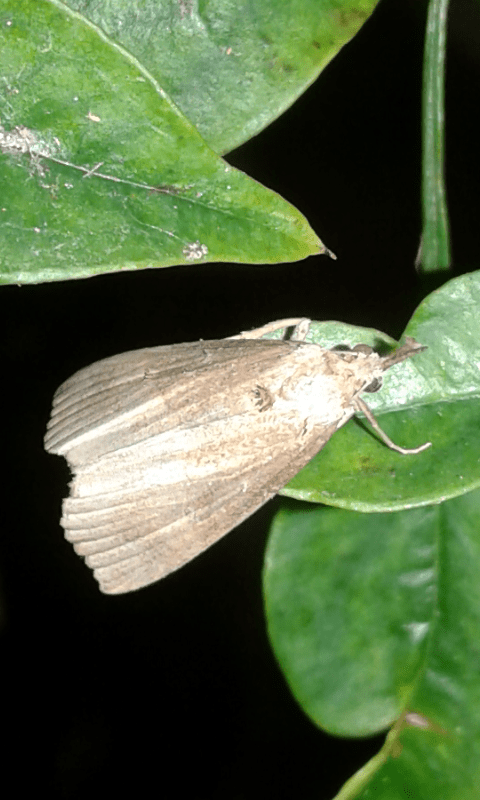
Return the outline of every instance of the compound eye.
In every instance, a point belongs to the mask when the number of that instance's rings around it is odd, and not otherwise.
[[[359,343],[361,344],[357,344],[351,349],[355,352],[360,352],[369,355],[374,352],[372,347],[369,346],[365,344]]]
[[[365,387],[364,387],[363,391],[369,393],[374,393],[378,391],[382,387],[382,383],[383,383],[381,378],[375,378]]]

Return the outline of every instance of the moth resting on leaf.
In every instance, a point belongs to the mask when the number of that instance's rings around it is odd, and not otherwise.
[[[393,365],[425,349],[412,338],[388,356],[381,356],[364,344],[349,350],[330,350],[305,341],[310,320],[289,318],[228,339],[142,349],[107,358],[77,372],[57,389],[45,441],[46,451],[65,456],[74,474],[69,498],[64,499],[62,521],[66,537],[93,570],[103,592],[113,594],[131,591],[150,584],[191,560],[254,512],[294,477],[356,411],[362,411],[387,445],[402,453],[418,453],[430,444],[409,451],[394,445],[382,431],[359,395],[380,389],[382,374]],[[259,338],[267,332],[292,326],[296,327],[290,340],[267,340]]]

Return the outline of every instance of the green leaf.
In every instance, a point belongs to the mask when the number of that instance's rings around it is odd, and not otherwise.
[[[216,152],[225,153],[252,137],[281,114],[313,81],[344,44],[350,40],[377,5],[378,0],[270,0],[261,2],[216,0],[200,3],[189,0],[143,0],[140,7],[129,0],[70,0],[69,5],[98,25],[112,38],[133,53],[158,81]]]
[[[278,661],[298,702],[315,723],[336,734],[351,736],[372,734],[394,724],[382,751],[347,783],[336,799],[380,797],[389,800],[411,797],[421,800],[440,797],[444,800],[465,800],[477,798],[480,775],[480,683],[479,679],[480,575],[480,492],[476,491],[434,507],[389,514],[360,514],[325,508],[299,508],[288,500],[274,522],[266,554],[264,588],[269,633]]]
[[[480,272],[452,280],[426,298],[415,312],[404,333],[427,346],[427,350],[409,361],[395,366],[385,374],[384,385],[377,394],[369,396],[368,403],[388,436],[401,446],[412,448],[430,440],[433,446],[419,455],[401,455],[388,449],[361,420],[353,420],[337,432],[322,450],[288,485],[281,493],[292,497],[360,511],[392,510],[438,502],[480,486],[480,368],[480,344],[478,334],[480,327]],[[334,344],[364,342],[375,347],[391,345],[392,340],[377,332],[333,323],[317,323],[312,328],[312,339],[330,348]]]
[[[158,82],[134,57],[82,16],[69,10],[60,0],[5,0],[1,8],[0,43],[2,78],[0,90],[0,177],[2,188],[0,219],[0,282],[35,282],[85,276],[115,270],[188,264],[196,260],[268,263],[301,259],[321,251],[322,245],[302,215],[280,197],[233,168],[216,156],[174,105]]]

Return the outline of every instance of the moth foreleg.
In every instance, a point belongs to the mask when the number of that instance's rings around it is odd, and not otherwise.
[[[363,413],[373,428],[388,447],[393,450],[402,454],[417,454],[430,447],[432,442],[428,442],[415,448],[403,448],[395,444],[382,429],[368,406],[360,397],[357,397],[355,401],[358,410]]]

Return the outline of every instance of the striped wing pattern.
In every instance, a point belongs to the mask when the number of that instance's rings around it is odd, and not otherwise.
[[[66,456],[74,474],[70,497],[64,500],[62,521],[66,537],[92,569],[104,593],[123,593],[150,584],[189,561],[254,512],[290,480],[330,438],[337,425],[315,427],[305,435],[305,421],[301,413],[280,414],[269,407],[258,388],[259,377],[268,384],[281,381],[290,368],[292,349],[302,345],[296,342],[237,339],[187,344],[133,351],[98,362],[72,376],[57,391],[45,442],[46,450]]]

